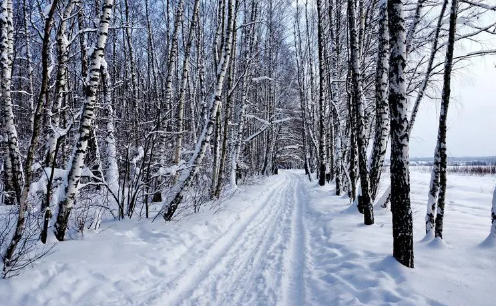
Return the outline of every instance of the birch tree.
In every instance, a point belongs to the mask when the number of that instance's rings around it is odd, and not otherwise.
[[[356,128],[355,130],[357,142],[360,183],[360,193],[358,196],[358,206],[360,211],[364,213],[364,224],[369,225],[374,223],[373,207],[371,201],[369,187],[369,178],[367,160],[367,156],[366,135],[364,123],[364,101],[361,82],[361,73],[359,63],[359,52],[358,39],[356,25],[356,18],[354,1],[350,0],[348,2],[348,17],[350,36],[350,57],[352,73],[352,99],[355,106],[353,107],[356,124]]]
[[[179,30],[183,16],[183,0],[180,0],[176,9],[171,43],[168,55],[167,74],[165,82],[164,100],[161,104],[160,110],[166,109],[167,110],[171,108],[171,104],[173,92],[172,84],[174,75],[174,68],[177,58],[178,48]],[[165,168],[166,164],[165,147],[166,145],[164,137],[160,137],[159,151],[160,157],[160,168]],[[164,121],[163,115],[160,112],[157,127],[158,131],[161,131],[164,127],[162,121]],[[162,199],[160,192],[157,192],[153,200],[159,203]],[[175,160],[177,165],[179,162],[179,151],[177,153],[179,142],[176,143],[176,155]],[[160,174],[159,181],[159,188],[162,188],[162,177]],[[179,114],[181,115],[182,110],[179,110]],[[178,107],[181,109],[181,102]],[[179,118],[180,123],[183,119]]]
[[[449,106],[451,89],[451,73],[453,69],[453,58],[455,41],[456,27],[458,8],[458,0],[452,0],[450,13],[449,24],[448,44],[446,50],[443,84],[443,89],[442,93],[438,135],[436,149],[436,157],[439,157],[439,196],[437,206],[437,210],[435,222],[435,237],[443,238],[443,231],[444,211],[446,198],[447,184],[447,147],[446,143],[447,123],[448,110]]]
[[[21,157],[19,147],[17,129],[14,120],[13,105],[11,92],[13,49],[13,37],[12,0],[3,0],[1,3],[0,26],[0,58],[1,80],[1,88],[3,120],[3,125],[4,131],[7,141],[7,151],[5,152],[6,168],[5,166],[6,176],[8,179],[7,186],[12,186],[15,202],[19,204],[21,197],[21,189],[24,183],[24,176]],[[25,207],[20,207],[20,212],[24,211]]]
[[[24,184],[24,179],[22,163],[19,148],[17,130],[14,121],[13,106],[11,94],[12,69],[13,53],[13,23],[12,0],[1,1],[0,28],[0,53],[1,87],[3,119],[3,125],[7,139],[7,154],[6,159],[9,166],[5,170],[12,172],[7,174],[7,177],[12,180],[12,185],[14,189],[15,203],[19,204],[19,214],[14,234],[5,252],[2,256],[4,263],[4,269],[10,265],[17,245],[22,237],[27,207],[27,202],[22,200],[22,191]]]
[[[305,83],[305,67],[303,58],[304,56],[304,51],[302,45],[302,35],[300,27],[300,13],[299,4],[296,0],[296,10],[294,30],[295,42],[295,57],[296,63],[299,94],[302,124],[302,144],[305,174],[307,175],[310,181],[312,181],[312,179],[309,162],[309,153],[308,153],[311,148],[308,148],[308,138],[307,131],[308,127],[307,118],[307,96]]]
[[[318,102],[319,110],[318,120],[319,132],[319,186],[325,186],[326,176],[327,161],[326,152],[326,144],[325,121],[325,99],[324,94],[325,78],[325,74],[324,35],[322,5],[320,0],[317,0],[317,6],[318,40],[319,73],[319,83],[320,87],[319,94],[319,104]]]
[[[71,16],[76,0],[69,0],[64,9],[56,37],[57,45],[58,66],[57,71],[56,84],[55,103],[46,103],[47,105],[52,105],[49,117],[49,130],[51,130],[47,146],[47,150],[45,162],[46,167],[50,167],[54,161],[56,157],[54,156],[56,144],[59,136],[58,130],[61,116],[60,111],[63,105],[64,100],[67,96],[68,88],[67,84],[68,80],[67,73],[69,57],[67,29],[67,25]],[[40,99],[48,99],[47,87],[48,85],[48,79],[43,83],[40,95]],[[48,61],[48,50],[46,50],[43,55]]]
[[[409,158],[408,154],[409,142],[406,91],[404,70],[406,65],[405,24],[403,13],[403,0],[388,0],[388,22],[390,37],[390,45],[389,100],[391,120],[391,205],[393,232],[393,256],[403,265],[410,268],[414,268],[413,239],[413,221],[410,200],[410,195]]]
[[[76,142],[67,173],[64,179],[65,189],[65,195],[58,200],[58,213],[56,222],[54,226],[56,238],[60,241],[64,240],[65,235],[68,224],[69,216],[74,204],[80,182],[82,170],[84,166],[84,159],[86,155],[88,146],[88,142],[95,117],[96,94],[100,78],[100,71],[110,23],[112,14],[113,0],[104,0],[102,7],[102,11],[99,23],[96,45],[91,55],[87,84],[85,91],[85,101],[82,113],[78,134],[78,138]]]

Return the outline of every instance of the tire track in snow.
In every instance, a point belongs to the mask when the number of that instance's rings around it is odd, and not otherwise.
[[[169,301],[169,296],[175,296],[175,293],[185,286],[183,281],[190,278],[201,270],[202,272],[208,263],[206,261],[215,254],[222,254],[222,250],[227,249],[229,245],[233,243],[236,239],[247,226],[262,213],[278,189],[284,182],[280,181],[269,185],[261,193],[261,202],[257,207],[247,214],[242,213],[243,217],[238,221],[233,223],[211,243],[211,246],[202,250],[197,254],[201,260],[194,261],[191,266],[182,270],[177,273],[178,276],[171,279],[162,279],[149,289],[146,289],[125,299],[120,299],[113,301],[108,301],[108,306],[139,305],[145,306],[152,305],[172,305]],[[194,250],[196,253],[199,249]]]
[[[284,300],[284,291],[282,287],[285,272],[287,272],[287,266],[285,265],[287,252],[291,237],[291,229],[293,225],[291,219],[294,209],[294,202],[291,196],[294,189],[294,181],[290,181],[285,184],[284,197],[281,197],[277,204],[285,211],[272,219],[275,225],[275,229],[270,232],[270,236],[264,245],[266,246],[260,251],[261,257],[255,258],[251,258],[251,269],[248,270],[249,274],[243,274],[243,278],[238,282],[233,299],[230,301],[229,305],[275,305]],[[287,175],[282,174],[285,178],[287,182]]]
[[[286,182],[282,195],[276,203],[280,208],[281,212],[271,218],[271,230],[262,235],[258,236],[260,249],[249,256],[243,271],[239,270],[234,273],[236,277],[227,279],[225,283],[230,284],[234,283],[234,286],[227,286],[227,292],[232,292],[219,301],[221,303],[208,303],[218,305],[304,305],[305,293],[304,275],[306,266],[306,257],[303,218],[301,206],[304,201],[301,182],[297,176],[286,172],[281,172]],[[197,303],[203,305],[210,300]]]
[[[266,271],[271,271],[274,276],[280,271],[273,269],[274,265],[268,263],[278,254],[274,250],[274,246],[280,246],[279,237],[273,234],[278,232],[277,227],[287,213],[285,207],[281,204],[281,200],[288,187],[280,188],[271,200],[271,208],[260,222],[252,222],[247,228],[246,232],[222,257],[206,278],[199,283],[190,300],[186,301],[181,305],[242,305],[248,303],[240,300],[240,293],[250,291],[255,298],[267,301],[273,300],[275,303],[276,297],[272,280],[267,279]],[[256,289],[251,285],[256,284]]]
[[[306,252],[305,235],[303,221],[303,214],[302,205],[305,201],[304,194],[304,187],[299,177],[294,174],[290,174],[293,182],[294,182],[294,190],[292,194],[293,201],[293,209],[291,219],[291,238],[289,250],[289,255],[285,262],[286,263],[285,268],[286,274],[282,284],[283,286],[284,296],[281,305],[304,305],[305,299],[305,282],[304,278],[306,265]]]
[[[277,197],[281,195],[283,191],[281,187],[286,181],[282,181],[281,183],[271,186],[273,189],[256,211],[239,226],[230,229],[216,240],[212,246],[204,253],[204,257],[196,261],[190,268],[183,272],[181,276],[170,282],[155,289],[143,296],[141,305],[175,305],[190,298],[192,293],[203,279],[207,278],[209,273],[218,263],[222,258],[238,241],[242,241],[247,229],[253,230],[258,225],[266,220],[270,220],[274,213],[273,211],[281,207],[277,205],[270,205],[276,202]]]

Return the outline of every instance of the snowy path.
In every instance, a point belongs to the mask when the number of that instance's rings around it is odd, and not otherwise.
[[[305,250],[301,210],[303,185],[295,174],[285,173],[280,185],[276,186],[254,215],[240,226],[229,231],[219,238],[203,256],[181,276],[175,280],[176,286],[169,288],[163,293],[161,289],[145,303],[149,305],[163,305],[165,300],[170,305],[303,305],[305,288],[303,279]]]

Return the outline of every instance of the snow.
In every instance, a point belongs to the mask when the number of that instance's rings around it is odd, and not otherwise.
[[[169,167],[164,167],[159,169],[159,171],[160,175],[165,176],[173,176],[177,174],[179,172],[185,169],[186,165],[186,163],[184,160],[180,160],[179,164],[177,165],[173,165]]]
[[[52,7],[53,3],[52,1],[51,3],[50,3],[44,7],[43,12],[43,13],[46,17],[49,13]]]
[[[405,268],[392,258],[391,213],[376,206],[375,211],[376,224],[368,227],[362,224],[362,216],[349,203],[347,196],[334,196],[334,184],[319,187],[317,182],[309,182],[302,171],[281,171],[276,175],[252,185],[240,186],[235,193],[211,210],[205,208],[200,212],[169,223],[134,220],[103,222],[99,231],[87,231],[57,245],[53,252],[26,270],[18,277],[0,281],[0,301],[4,305],[276,305],[493,305],[492,290],[496,284],[496,262],[494,246],[480,244],[489,235],[491,202],[495,178],[449,175],[444,240],[424,238],[425,228],[424,218],[430,174],[411,171],[412,208],[414,216],[415,269]],[[388,187],[388,174],[384,174],[381,193]]]
[[[144,156],[144,148],[141,146],[140,145],[137,149],[137,153],[133,158],[131,161],[131,162],[135,167],[137,163],[137,162],[141,160]]]
[[[273,79],[267,76],[259,76],[261,77],[256,77],[252,78],[252,81],[256,83],[266,80],[271,81],[273,81]]]

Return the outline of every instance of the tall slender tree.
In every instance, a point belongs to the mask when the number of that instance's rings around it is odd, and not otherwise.
[[[443,232],[444,214],[447,186],[447,145],[446,141],[447,127],[447,120],[451,89],[451,75],[453,68],[453,62],[455,39],[458,8],[458,0],[452,0],[449,21],[448,44],[446,50],[445,65],[444,69],[443,86],[439,124],[438,136],[436,148],[436,153],[439,157],[439,166],[440,170],[439,183],[439,193],[438,204],[435,223],[435,237],[443,238]]]
[[[97,40],[91,56],[87,84],[85,91],[85,102],[83,110],[78,133],[78,137],[69,166],[69,170],[64,180],[65,186],[65,196],[60,198],[58,202],[58,211],[57,220],[54,226],[56,238],[60,241],[64,240],[70,213],[73,207],[78,190],[85,158],[87,151],[90,134],[94,122],[95,116],[96,96],[100,79],[100,71],[103,57],[108,35],[108,31],[111,19],[114,0],[103,0],[102,12],[100,17]]]
[[[354,133],[356,136],[358,155],[360,186],[360,192],[358,196],[358,207],[360,211],[364,213],[364,224],[369,225],[374,224],[373,206],[371,202],[369,187],[369,177],[367,161],[367,137],[365,129],[365,116],[364,112],[365,104],[361,82],[361,76],[359,56],[359,48],[358,35],[356,25],[356,21],[355,4],[353,0],[348,0],[348,21],[350,41],[350,54],[352,85],[352,93],[351,98],[354,104],[353,111],[355,113],[350,115],[355,117],[356,126]]]
[[[319,87],[320,85],[319,94],[318,113],[319,139],[319,185],[324,187],[326,179],[326,174],[327,162],[326,151],[325,112],[325,83],[326,85],[325,77],[325,73],[324,36],[324,15],[321,1],[317,0],[316,4],[317,6],[318,41],[319,72]]]
[[[403,4],[403,0],[388,0],[388,21],[390,37],[390,48],[389,99],[391,122],[391,205],[393,232],[393,256],[403,265],[410,268],[414,268],[413,235],[413,220],[410,199],[410,189],[409,160],[409,141],[407,107],[405,79],[406,55],[406,47],[405,42],[406,36]]]

